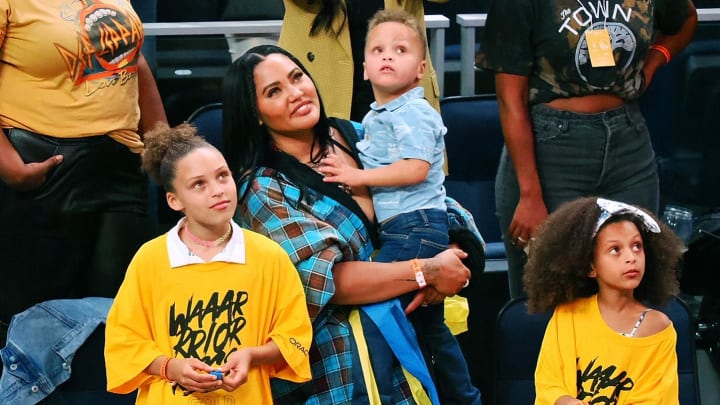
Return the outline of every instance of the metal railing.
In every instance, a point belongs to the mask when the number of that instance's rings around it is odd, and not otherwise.
[[[475,91],[475,69],[474,62],[475,60],[476,28],[484,27],[486,23],[487,17],[487,13],[479,13],[475,14],[456,14],[456,21],[460,26],[461,55],[460,60],[460,95],[472,95]],[[699,22],[708,21],[720,21],[720,8],[705,8],[697,10]]]
[[[143,26],[146,36],[187,36],[210,35],[230,35],[234,34],[251,36],[256,35],[279,34],[282,26],[282,20],[260,20],[258,21],[219,21],[156,23],[144,23]],[[430,56],[436,71],[441,95],[443,94],[444,81],[445,30],[449,27],[450,20],[442,15],[426,15],[424,20],[429,33],[429,40]]]

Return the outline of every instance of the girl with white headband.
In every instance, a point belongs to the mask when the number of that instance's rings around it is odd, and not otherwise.
[[[664,313],[653,309],[666,303],[678,291],[677,272],[684,244],[668,227],[646,211],[628,204],[594,197],[586,197],[564,204],[543,223],[535,240],[531,242],[524,278],[530,312],[554,311],[545,333],[535,373],[536,404],[577,405],[600,402],[616,404],[678,404],[677,358],[675,348],[677,336],[671,321]]]

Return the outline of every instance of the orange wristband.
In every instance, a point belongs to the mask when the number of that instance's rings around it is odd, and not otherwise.
[[[167,375],[167,367],[172,357],[166,357],[163,361],[160,368],[160,377],[164,379],[165,380],[170,381],[170,380]]]
[[[652,44],[654,45],[650,45],[649,49],[657,51],[661,53],[664,57],[666,61],[666,64],[670,62],[671,58],[671,55],[669,50],[665,46],[658,44]]]
[[[411,261],[412,268],[415,274],[415,279],[421,289],[427,285],[420,263],[420,261],[416,258]]]

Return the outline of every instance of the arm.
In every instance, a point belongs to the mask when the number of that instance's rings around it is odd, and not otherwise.
[[[139,106],[141,114],[139,132],[143,133],[152,129],[157,123],[161,122],[167,124],[168,122],[166,115],[158,89],[151,70],[144,56],[141,53],[137,61],[138,73],[139,99]]]
[[[676,34],[668,35],[661,32],[657,36],[654,45],[660,45],[665,47],[669,51],[671,56],[676,55],[686,47],[692,39],[697,25],[697,12],[692,1],[688,0],[689,16],[683,23],[680,29]],[[666,64],[667,62],[664,55],[659,51],[651,49],[648,53],[643,70],[646,81],[646,86],[649,86],[658,68]]]
[[[574,359],[571,359],[572,363],[567,365],[563,361],[567,359],[567,353],[562,353],[574,347],[571,336],[567,336],[567,329],[561,330],[562,324],[566,324],[568,315],[562,315],[564,322],[556,309],[546,328],[538,358],[535,374],[536,405],[582,405],[582,402],[573,396],[577,389],[574,385],[576,378]],[[566,383],[572,381],[572,386]]]
[[[398,187],[414,185],[423,182],[427,177],[430,168],[430,164],[424,160],[416,159],[401,159],[389,165],[371,169],[360,169],[352,167],[346,164],[336,154],[330,154],[321,161],[321,172],[327,176],[322,179],[326,182],[342,183],[354,187],[360,186],[383,187]]]
[[[416,95],[399,109],[382,113],[363,123],[366,133],[376,131],[376,137],[366,145],[362,153],[365,160],[376,163],[370,164],[371,168],[359,169],[350,166],[337,155],[331,155],[321,161],[321,172],[326,175],[324,181],[344,183],[353,186],[390,187],[401,187],[421,184],[426,180],[436,157],[433,152],[443,145],[442,138],[446,131],[439,114],[423,99]],[[392,148],[392,153],[387,148]]]
[[[328,206],[327,198],[312,204],[295,204],[286,200],[284,196],[300,192],[287,183],[281,187],[275,179],[264,177],[257,179],[244,202],[239,205],[238,222],[278,242],[289,255],[297,270],[303,283],[310,316],[316,326],[316,317],[330,301],[339,304],[366,304],[385,300],[419,289],[410,262],[383,263],[365,262],[372,250],[367,232],[358,218],[344,206]],[[465,256],[464,252],[457,250],[447,250],[434,258],[422,260],[422,269],[428,283],[447,295],[455,294],[462,288],[469,276],[469,271],[459,260]]]
[[[365,304],[377,302],[396,297],[406,293],[416,291],[419,287],[410,261],[386,263],[352,261],[336,263],[333,270],[336,291],[332,301],[339,304]],[[459,292],[470,277],[470,272],[462,263],[461,259],[466,257],[466,253],[458,249],[447,249],[433,258],[420,260],[421,268],[427,284],[443,295],[450,296]]]
[[[514,240],[521,237],[527,240],[534,235],[539,224],[547,217],[548,213],[543,198],[541,185],[535,158],[534,139],[528,104],[528,80],[526,76],[498,73],[496,77],[496,85],[499,107],[499,113],[506,146],[518,179],[520,198],[508,231],[510,236]]]

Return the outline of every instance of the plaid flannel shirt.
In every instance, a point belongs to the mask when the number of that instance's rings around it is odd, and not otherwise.
[[[348,319],[349,312],[356,307],[329,303],[335,292],[332,269],[334,263],[345,261],[368,261],[374,249],[368,232],[362,220],[346,207],[329,197],[308,188],[306,198],[298,202],[300,191],[297,187],[286,181],[278,182],[273,169],[260,168],[243,204],[240,204],[236,220],[244,226],[269,237],[278,242],[287,252],[297,268],[305,288],[308,310],[313,323],[314,337],[310,352],[310,358],[313,378],[311,382],[300,384],[279,380],[272,380],[273,395],[276,403],[343,404],[352,402],[353,383],[352,376],[354,342]],[[398,390],[393,396],[400,399],[397,404],[414,404],[413,398],[400,366],[393,373],[393,386]],[[248,185],[244,183],[241,187],[241,196]]]

